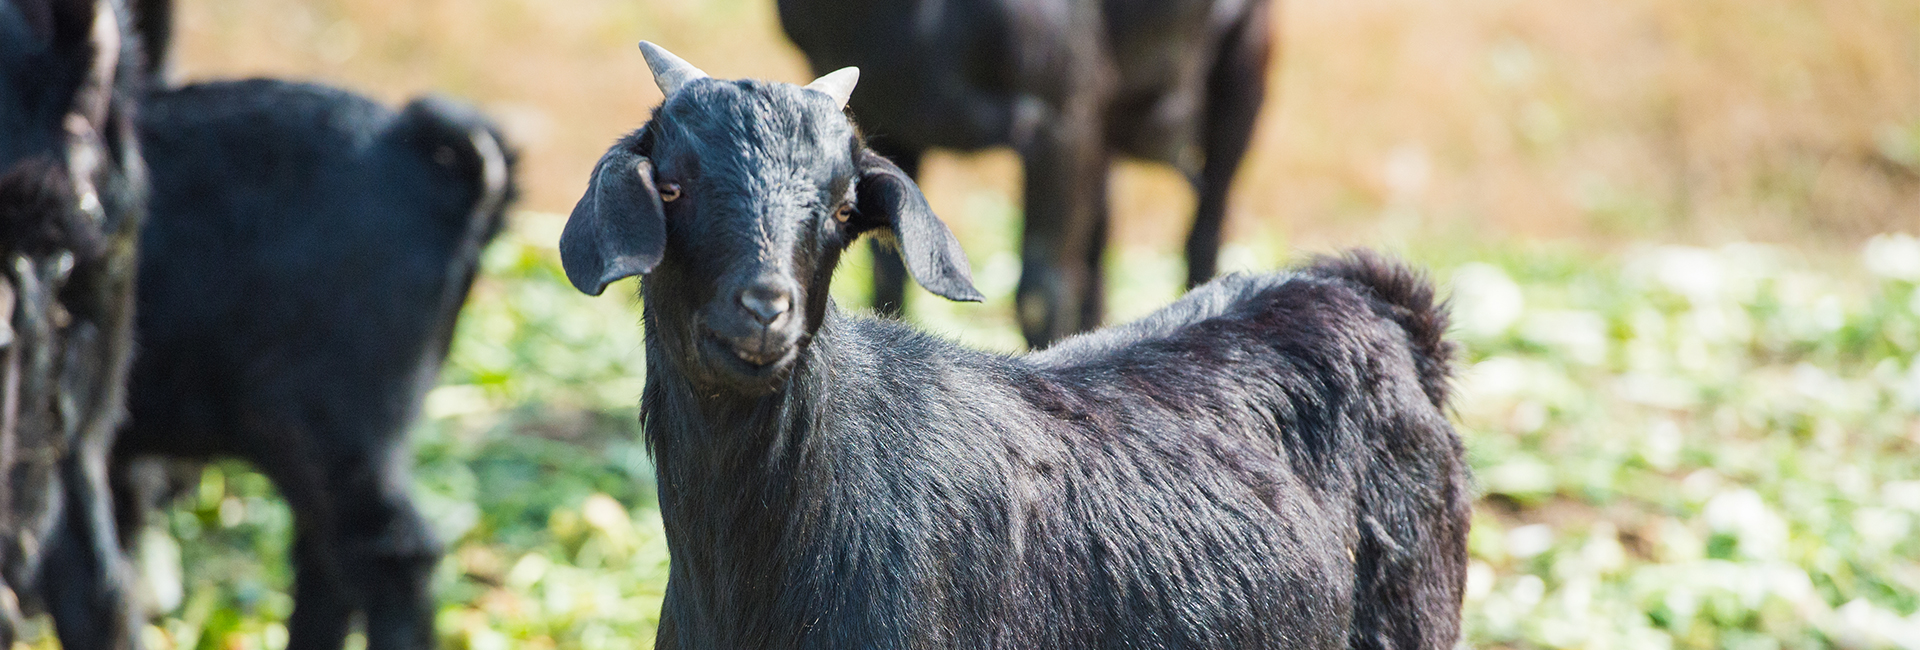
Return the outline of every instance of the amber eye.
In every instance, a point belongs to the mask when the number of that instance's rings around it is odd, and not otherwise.
[[[681,189],[679,185],[674,183],[664,183],[659,188],[659,195],[663,202],[673,202],[681,196]]]
[[[847,223],[850,219],[853,213],[853,206],[850,204],[842,204],[836,211],[834,216],[837,221],[841,223]]]

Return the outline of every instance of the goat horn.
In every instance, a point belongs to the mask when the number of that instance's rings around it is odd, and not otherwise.
[[[709,75],[663,48],[650,42],[640,41],[639,46],[657,84],[664,95],[670,96],[692,81],[709,77]]]
[[[833,99],[838,107],[845,108],[858,81],[860,73],[858,68],[849,66],[827,74],[818,78],[806,86],[807,89],[818,91],[826,94]]]

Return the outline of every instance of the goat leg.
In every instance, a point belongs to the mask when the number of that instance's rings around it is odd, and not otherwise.
[[[1107,162],[1096,112],[1089,106],[1058,112],[1039,128],[1029,145],[1021,151],[1025,178],[1025,212],[1022,248],[1023,268],[1017,292],[1018,319],[1029,345],[1037,349],[1099,322],[1100,305],[1089,302],[1099,287],[1098,269],[1088,267],[1099,255],[1086,249],[1100,237],[1101,204],[1105,201]]]
[[[407,451],[395,434],[384,449],[340,461],[334,468],[331,495],[338,506],[333,524],[336,535],[334,550],[350,595],[364,613],[368,650],[426,650],[434,647],[434,604],[430,591],[430,577],[442,549],[431,528],[404,491],[410,480],[394,459]]]
[[[434,647],[434,603],[430,588],[431,574],[443,550],[422,516],[405,497],[392,497],[383,508],[393,514],[381,538],[373,541],[367,563],[366,579],[361,586],[366,610],[366,630],[369,650],[424,650]]]
[[[74,650],[137,650],[140,646],[137,632],[143,624],[138,608],[133,606],[131,572],[121,554],[110,507],[104,447],[87,440],[60,460],[60,480],[63,487],[62,509],[48,544],[38,590],[53,618],[62,646]]]
[[[341,567],[336,566],[335,542],[319,531],[303,530],[298,533],[293,549],[294,577],[294,609],[288,621],[289,642],[286,650],[338,650],[344,646],[354,609],[348,591],[340,581]]]
[[[1197,203],[1196,216],[1184,249],[1188,264],[1187,288],[1191,289],[1205,282],[1217,273],[1217,260],[1230,187],[1247,151],[1264,96],[1273,37],[1269,25],[1270,5],[1265,2],[1256,2],[1246,17],[1228,33],[1207,81],[1203,144],[1205,156],[1204,166],[1195,182]]]

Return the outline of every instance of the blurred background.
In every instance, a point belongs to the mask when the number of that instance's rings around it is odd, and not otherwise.
[[[1477,239],[1492,235],[1583,240],[1597,245],[1646,237],[1702,243],[1744,239],[1851,246],[1863,237],[1914,221],[1920,203],[1920,4],[1898,0],[1454,0],[1282,0],[1279,59],[1253,153],[1238,186],[1230,233],[1240,239],[1281,237],[1309,247],[1449,232]],[[295,76],[343,84],[395,102],[427,89],[470,98],[504,121],[527,158],[526,209],[556,213],[570,209],[592,164],[612,139],[637,126],[659,97],[633,44],[652,39],[719,76],[809,80],[805,61],[780,33],[771,0],[579,0],[559,6],[526,0],[253,0],[186,0],[179,9],[179,73],[185,79],[258,75]],[[1122,245],[1166,249],[1185,232],[1190,198],[1171,172],[1143,167],[1118,184]],[[930,189],[961,228],[966,192],[1009,189],[1018,181],[1008,155],[935,163]]]
[[[1920,66],[1920,2],[1901,0],[1281,0],[1280,47],[1268,101],[1229,213],[1226,268],[1273,268],[1303,253],[1359,245],[1388,248],[1428,266],[1453,294],[1466,353],[1457,412],[1483,495],[1475,518],[1466,644],[1486,648],[1920,648],[1920,289]],[[638,126],[659,98],[634,43],[652,39],[717,76],[807,81],[807,64],[780,32],[771,0],[179,0],[176,31],[176,80],[268,76],[327,81],[397,104],[427,91],[471,100],[500,122],[521,154],[522,196],[511,231],[489,251],[450,363],[416,430],[417,492],[450,547],[438,580],[441,635],[454,648],[624,648],[650,644],[667,566],[645,453],[635,435],[643,362],[632,286],[589,300],[561,277],[552,245],[595,160],[615,138]],[[155,648],[277,649],[285,645],[288,516],[264,479],[233,463],[216,469],[140,543],[147,590],[162,616],[147,633]],[[967,247],[988,303],[962,307],[915,295],[913,320],[984,347],[1018,350],[1011,314],[1019,204],[1017,160],[1004,152],[931,158],[922,187]],[[1193,197],[1170,169],[1124,164],[1113,190],[1118,223],[1110,261],[1112,320],[1135,317],[1176,297]],[[844,305],[865,305],[868,264],[854,255],[834,289]]]

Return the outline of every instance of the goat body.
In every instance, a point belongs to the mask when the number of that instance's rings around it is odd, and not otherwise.
[[[569,280],[591,295],[623,276],[642,275],[648,368],[642,410],[672,562],[661,618],[658,647],[691,649],[806,648],[1450,648],[1457,638],[1469,507],[1461,444],[1442,412],[1451,351],[1430,285],[1406,269],[1368,254],[1323,260],[1291,274],[1223,277],[1137,323],[1075,337],[1023,358],[973,351],[892,322],[841,315],[826,296],[838,258],[862,234],[889,236],[917,282],[951,300],[978,300],[963,252],[904,171],[868,149],[840,110],[856,72],[836,72],[806,86],[712,79],[657,46],[642,44],[666,100],[646,126],[618,142],[602,158],[559,243]]]
[[[829,314],[781,391],[751,398],[702,390],[649,333],[646,431],[659,463],[660,500],[674,560],[660,634],[662,648],[1101,648],[1450,648],[1457,637],[1469,503],[1459,442],[1439,410],[1447,358],[1429,288],[1376,259],[1322,262],[1297,274],[1223,277],[1141,322],[1076,338],[1023,358],[977,352],[883,321]],[[649,325],[665,326],[649,293]]]
[[[1038,348],[1059,337],[1098,326],[1102,313],[1101,265],[1108,226],[1107,177],[1111,159],[1118,154],[1173,165],[1191,180],[1199,202],[1187,246],[1189,288],[1213,276],[1228,192],[1248,145],[1264,94],[1271,47],[1268,0],[779,0],[781,24],[819,73],[849,65],[861,67],[865,90],[849,106],[873,137],[873,146],[913,176],[926,150],[1012,146],[1025,164],[1025,219],[1018,315],[1028,342]],[[876,247],[876,303],[887,313],[900,309],[906,273],[893,253]]]
[[[144,106],[140,133],[154,174],[151,217],[144,231],[137,335],[141,350],[130,377],[130,421],[112,452],[122,530],[134,531],[149,499],[129,471],[144,456],[190,460],[224,456],[245,458],[273,480],[295,515],[295,608],[289,624],[290,649],[339,649],[353,614],[364,611],[370,649],[434,647],[428,578],[441,550],[410,498],[405,430],[435,378],[485,244],[499,229],[510,187],[509,161],[493,128],[471,109],[440,99],[417,100],[398,113],[341,90],[271,79],[201,84],[153,93]]]

